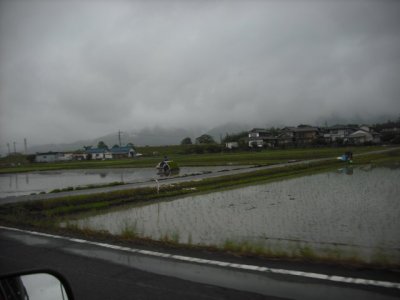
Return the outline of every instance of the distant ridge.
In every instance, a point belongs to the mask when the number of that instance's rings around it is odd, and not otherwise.
[[[215,127],[211,129],[207,130],[203,128],[190,129],[182,128],[164,128],[157,126],[150,128],[146,128],[139,130],[124,130],[121,134],[121,144],[132,143],[137,146],[147,146],[175,145],[180,144],[183,138],[188,137],[194,142],[195,138],[203,134],[209,134],[218,142],[227,134],[232,134],[250,130],[253,128],[259,128],[294,126],[299,124],[277,124],[264,122],[260,122],[249,124],[230,122]],[[28,153],[44,152],[51,151],[73,151],[81,149],[85,146],[96,146],[99,141],[104,141],[110,147],[119,143],[118,132],[114,132],[106,135],[91,139],[77,141],[72,143],[49,144],[32,146],[28,147]],[[324,117],[319,117],[315,123],[308,125],[320,126],[340,124],[371,124],[384,123],[390,120],[397,120],[399,116],[367,116],[361,117],[356,115],[351,118],[345,118],[335,114]]]
[[[132,143],[137,146],[146,146],[177,145],[186,137],[190,137],[194,143],[195,138],[205,133],[213,136],[216,141],[220,141],[220,136],[224,137],[226,133],[230,134],[249,130],[250,126],[231,122],[231,123],[224,124],[209,130],[199,128],[197,129],[171,128],[169,129],[158,126],[151,128],[145,128],[138,131],[130,130],[132,131],[126,130],[121,133],[121,144]],[[119,143],[118,132],[114,132],[109,134],[91,139],[77,141],[70,143],[51,144],[37,145],[29,147],[28,152],[32,153],[52,151],[57,152],[81,150],[85,146],[96,146],[99,141],[103,141],[110,147]]]

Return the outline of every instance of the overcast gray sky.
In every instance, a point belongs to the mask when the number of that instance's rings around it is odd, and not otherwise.
[[[6,144],[16,141],[21,145],[25,136],[31,144],[70,142],[86,138],[92,138],[120,130],[136,130],[148,126],[209,128],[228,122],[254,122],[287,124],[312,123],[321,117],[335,114],[346,118],[354,115],[371,116],[385,114],[400,115],[400,1],[154,1],[17,1],[0,0],[0,144],[3,152]]]

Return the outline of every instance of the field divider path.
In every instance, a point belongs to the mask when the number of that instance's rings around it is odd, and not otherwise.
[[[67,196],[85,195],[127,190],[146,187],[160,187],[164,185],[168,185],[192,181],[197,181],[205,179],[220,177],[224,176],[242,174],[271,169],[314,163],[332,160],[336,159],[336,157],[330,157],[326,158],[322,158],[306,160],[295,160],[271,165],[263,166],[241,167],[239,164],[237,169],[218,171],[208,173],[189,175],[161,178],[154,177],[154,179],[145,181],[130,183],[114,186],[77,190],[55,193],[37,194],[33,195],[15,196],[0,198],[0,204],[15,203],[26,201],[30,201],[50,199],[61,198]],[[398,150],[400,149],[399,147],[387,149],[367,152],[359,154],[355,154],[354,157],[358,157],[373,154],[378,154]]]

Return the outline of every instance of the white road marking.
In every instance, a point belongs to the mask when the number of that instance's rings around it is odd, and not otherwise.
[[[279,274],[303,277],[329,281],[343,283],[347,283],[359,285],[366,285],[379,287],[400,289],[400,283],[396,282],[381,281],[368,279],[330,275],[325,274],[292,270],[264,267],[253,265],[241,264],[212,260],[198,258],[171,254],[154,251],[137,249],[104,243],[90,241],[81,239],[73,238],[33,231],[24,230],[15,228],[0,226],[1,229],[13,231],[30,234],[38,236],[47,237],[69,241],[77,243],[93,245],[105,248],[128,252],[157,257],[167,258],[185,262],[189,262],[201,264],[205,264],[236,269]]]

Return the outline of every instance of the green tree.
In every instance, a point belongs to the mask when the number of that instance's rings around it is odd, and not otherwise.
[[[191,145],[192,143],[192,141],[190,137],[186,137],[181,141],[181,145]]]
[[[202,136],[196,138],[196,143],[199,144],[214,144],[216,143],[212,136],[208,135],[209,134],[205,134],[201,135]]]
[[[222,143],[233,142],[240,142],[242,140],[246,139],[248,135],[248,132],[244,131],[243,132],[232,134],[228,134],[228,132],[222,140]]]
[[[99,141],[97,147],[97,148],[102,149],[108,149],[108,146],[103,142],[105,141]]]
[[[271,127],[269,129],[270,134],[275,137],[279,135],[281,131],[279,128]]]
[[[26,156],[26,159],[31,163],[35,162],[36,155],[32,154],[30,154]]]

